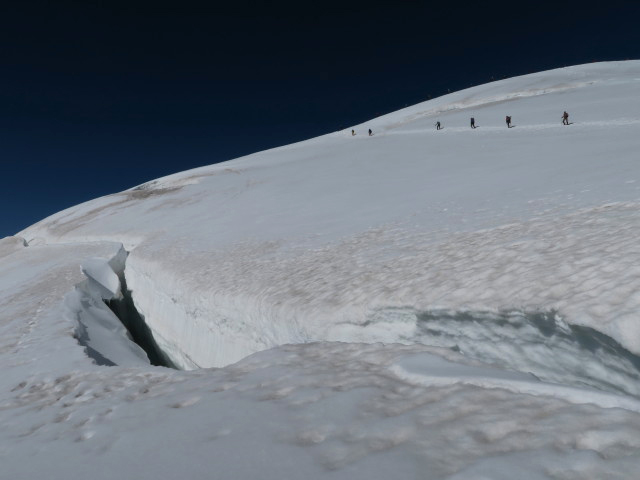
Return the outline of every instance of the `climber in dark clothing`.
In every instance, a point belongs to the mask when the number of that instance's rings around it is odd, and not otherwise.
[[[437,120],[436,125],[437,130],[440,130],[441,128],[441,124],[439,120],[438,122]]]
[[[506,116],[506,123],[509,129],[510,127],[511,129],[511,118],[510,116]]]
[[[569,125],[569,115],[565,110],[562,116],[562,121],[563,125]]]
[[[471,116],[470,124],[472,129],[475,129],[476,127],[475,123],[475,119],[472,117]]]
[[[373,134],[371,129],[369,129],[368,132],[369,136],[372,136]]]

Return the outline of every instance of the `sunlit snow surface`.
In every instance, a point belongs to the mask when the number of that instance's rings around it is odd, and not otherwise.
[[[619,62],[566,68],[502,81],[459,92],[379,118],[351,129],[213,166],[184,172],[65,210],[0,243],[0,478],[305,478],[634,478],[640,467],[640,141],[640,62]],[[151,366],[102,300],[122,297],[119,275],[124,267],[127,288],[165,355],[180,368],[223,367],[184,372]],[[571,126],[561,126],[562,110],[569,110]],[[510,115],[516,128],[506,129],[504,115]],[[472,115],[480,128],[468,128]]]

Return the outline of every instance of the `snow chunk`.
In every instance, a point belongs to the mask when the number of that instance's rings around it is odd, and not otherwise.
[[[97,258],[92,258],[83,262],[81,269],[84,274],[88,277],[90,284],[98,289],[101,293],[102,298],[108,300],[121,297],[120,285],[120,281],[117,274],[113,270],[108,260]]]

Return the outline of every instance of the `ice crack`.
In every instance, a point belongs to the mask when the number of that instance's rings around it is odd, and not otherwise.
[[[75,336],[80,345],[84,346],[87,354],[96,364],[107,366],[119,365],[124,366],[147,364],[174,368],[173,364],[163,353],[155,341],[143,317],[136,309],[131,294],[127,287],[124,273],[128,252],[122,247],[112,259],[92,258],[82,263],[82,270],[86,277],[65,300],[67,308],[73,312],[77,322]]]

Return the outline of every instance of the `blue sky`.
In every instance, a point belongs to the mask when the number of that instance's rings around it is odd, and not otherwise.
[[[217,2],[62,2],[24,1],[0,6],[0,159],[3,174],[0,217],[0,237],[10,235],[61,209],[178,171],[231,159],[242,155],[334,131],[444,93],[501,78],[568,65],[598,61],[640,58],[639,2],[612,0],[596,8],[581,2],[485,2],[473,5],[425,2],[237,2],[220,8]]]

